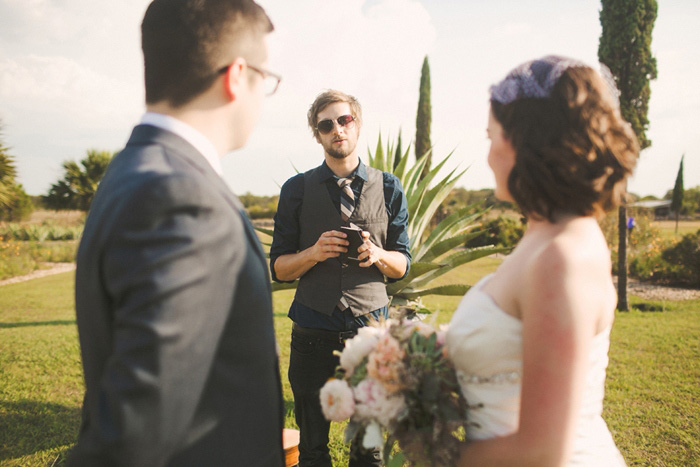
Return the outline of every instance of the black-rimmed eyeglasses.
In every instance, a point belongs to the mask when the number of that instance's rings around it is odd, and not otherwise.
[[[265,95],[268,96],[274,95],[278,88],[282,78],[281,75],[277,74],[266,69],[247,64],[246,65],[248,68],[260,74],[263,78],[263,83]],[[231,65],[228,65],[218,70],[218,74],[226,73]]]

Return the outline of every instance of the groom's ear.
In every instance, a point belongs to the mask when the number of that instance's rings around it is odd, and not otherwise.
[[[223,82],[225,94],[229,101],[235,101],[239,90],[241,82],[244,78],[243,76],[246,66],[246,62],[244,58],[238,56],[234,61],[228,68],[228,69],[224,76],[224,82]]]

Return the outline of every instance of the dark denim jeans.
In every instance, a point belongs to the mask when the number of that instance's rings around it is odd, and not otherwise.
[[[332,467],[328,446],[330,424],[323,415],[319,397],[320,388],[332,377],[339,362],[339,358],[332,354],[334,350],[342,351],[345,343],[332,339],[306,335],[292,330],[290,364],[288,375],[294,397],[296,421],[300,431],[299,460],[299,467]],[[351,448],[349,467],[367,467],[382,466],[379,451],[367,451],[352,443]]]

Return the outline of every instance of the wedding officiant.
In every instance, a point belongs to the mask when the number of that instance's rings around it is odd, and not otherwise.
[[[356,151],[362,123],[361,106],[355,97],[331,89],[318,95],[308,112],[308,123],[315,139],[324,149],[324,162],[318,167],[290,178],[282,187],[270,253],[270,266],[273,279],[279,282],[300,281],[288,315],[293,322],[289,375],[295,403],[295,417],[300,430],[300,467],[332,466],[328,446],[329,423],[322,414],[319,398],[320,388],[334,373],[339,361],[334,351],[343,349],[345,340],[354,336],[359,328],[389,315],[385,280],[400,280],[406,276],[410,267],[407,200],[396,176],[365,166]],[[381,465],[378,451],[365,452],[352,445],[349,467]],[[359,247],[347,249],[353,243],[352,235],[357,235]]]

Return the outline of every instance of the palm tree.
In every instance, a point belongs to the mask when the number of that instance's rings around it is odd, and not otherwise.
[[[98,185],[115,153],[105,151],[87,150],[87,157],[81,160],[79,164],[74,161],[67,161],[62,164],[65,172],[63,179],[52,185],[47,196],[43,197],[47,206],[53,209],[76,209],[86,211],[88,210],[96,192]]]
[[[2,121],[0,121],[0,210],[8,209],[11,205],[14,198],[16,179],[17,173],[13,158],[8,153],[8,149],[4,144],[2,137],[2,130],[3,128]]]
[[[13,199],[16,173],[16,169],[12,159],[6,152],[6,148],[2,146],[0,141],[0,211],[9,208]]]

